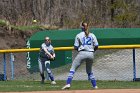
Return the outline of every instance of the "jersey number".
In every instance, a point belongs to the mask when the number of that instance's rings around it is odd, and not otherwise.
[[[84,37],[83,40],[84,44],[83,42],[83,45],[91,45],[92,40],[91,37]]]

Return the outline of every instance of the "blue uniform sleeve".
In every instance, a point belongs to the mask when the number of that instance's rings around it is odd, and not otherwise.
[[[95,52],[98,48],[98,46],[95,46],[94,49]]]
[[[74,46],[74,49],[78,51],[78,46]]]

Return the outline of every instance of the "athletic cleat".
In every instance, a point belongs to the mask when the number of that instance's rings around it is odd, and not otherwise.
[[[71,88],[70,87],[70,84],[65,85],[62,89],[62,90],[67,89]]]
[[[52,81],[51,84],[55,85],[57,83],[54,81]]]
[[[99,88],[96,86],[92,88],[97,89]]]

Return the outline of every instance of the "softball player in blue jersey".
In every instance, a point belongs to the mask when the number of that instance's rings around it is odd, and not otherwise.
[[[98,48],[98,42],[95,35],[94,34],[89,32],[88,28],[88,24],[85,22],[83,22],[82,25],[82,32],[81,32],[78,34],[77,35],[75,38],[74,48],[78,51],[78,53],[73,62],[68,76],[67,78],[66,85],[61,89],[69,89],[71,86],[71,82],[73,78],[75,72],[82,62],[85,61],[86,63],[86,72],[90,81],[91,81],[91,83],[94,89],[97,89],[98,88],[96,84],[96,81],[94,75],[92,71],[92,66],[94,57],[94,53]]]
[[[51,46],[51,41],[49,37],[45,37],[45,42],[42,44],[40,49],[38,61],[40,73],[42,79],[41,82],[43,85],[45,78],[44,73],[45,69],[47,73],[48,73],[49,77],[51,80],[52,81],[51,84],[56,84],[55,79],[54,81],[54,77],[50,68],[50,61],[55,59],[55,54],[52,44]]]

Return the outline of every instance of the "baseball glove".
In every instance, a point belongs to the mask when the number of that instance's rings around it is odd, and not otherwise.
[[[48,58],[50,61],[54,61],[55,60],[55,56],[54,58],[51,58],[49,55]],[[53,56],[54,52],[55,51],[49,51],[52,56]]]
[[[55,59],[55,57],[53,58],[48,59],[51,61],[54,61]]]

